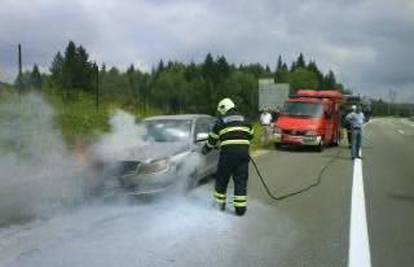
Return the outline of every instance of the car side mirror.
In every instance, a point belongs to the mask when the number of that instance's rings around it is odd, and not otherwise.
[[[332,115],[333,114],[328,111],[326,111],[325,110],[324,115],[326,119],[331,119]]]
[[[210,134],[203,132],[199,132],[201,133],[197,133],[196,138],[196,142],[200,142],[205,141],[208,139],[208,135]]]

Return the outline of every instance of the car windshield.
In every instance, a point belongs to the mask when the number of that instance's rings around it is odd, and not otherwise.
[[[147,138],[156,142],[184,142],[189,140],[191,131],[191,120],[151,120],[144,122],[147,132]]]
[[[322,108],[321,104],[317,103],[313,103],[295,102],[289,102],[285,104],[284,112],[285,114],[295,116],[314,117],[316,118],[321,117],[322,113]]]

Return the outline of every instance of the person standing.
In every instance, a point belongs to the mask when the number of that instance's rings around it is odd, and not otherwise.
[[[267,144],[268,142],[269,137],[271,133],[272,127],[272,121],[273,117],[270,111],[271,111],[270,108],[265,108],[260,116],[260,123],[262,127],[263,133],[263,140],[262,140],[264,144]]]
[[[345,122],[344,125],[346,129],[347,134],[348,148],[351,149],[352,147],[352,130],[351,123],[347,120],[345,118]],[[356,105],[352,105],[351,108],[350,113],[352,112],[356,112]]]
[[[356,106],[356,111],[353,111],[346,116],[347,123],[348,121],[349,123],[351,128],[352,136],[352,146],[351,153],[352,161],[356,158],[360,158],[360,151],[362,135],[362,128],[365,121],[365,118],[360,105]]]
[[[234,103],[231,99],[225,98],[218,103],[217,111],[219,112],[219,116],[212,130],[209,134],[208,140],[202,149],[202,154],[205,155],[215,148],[220,149],[220,153],[215,182],[215,190],[213,194],[214,199],[219,205],[221,210],[225,210],[226,202],[226,193],[228,184],[231,176],[233,178],[234,186],[233,204],[236,215],[241,216],[245,214],[247,207],[247,193],[248,169],[250,158],[249,154],[250,142],[253,136],[253,129],[250,123],[238,112]]]

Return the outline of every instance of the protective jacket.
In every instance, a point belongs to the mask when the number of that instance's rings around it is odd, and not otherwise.
[[[248,153],[251,142],[253,135],[253,130],[252,125],[246,120],[247,119],[235,110],[235,109],[231,109],[222,117],[217,120],[212,130],[209,134],[208,140],[206,144],[206,150],[210,150],[214,148],[219,148],[221,152],[231,150],[244,151]]]

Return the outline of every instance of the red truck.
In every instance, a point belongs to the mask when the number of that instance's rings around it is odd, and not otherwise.
[[[295,96],[289,98],[286,102],[283,110],[274,123],[273,139],[276,147],[283,145],[292,145],[315,146],[319,151],[323,150],[326,145],[338,145],[341,138],[341,104],[343,96],[339,91],[334,91],[298,90]]]

